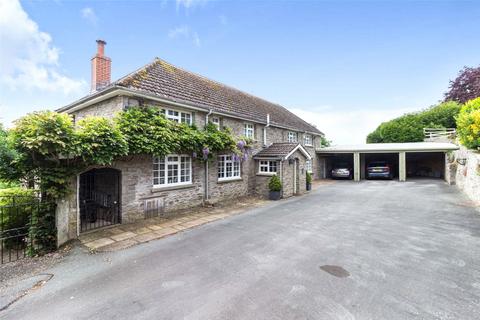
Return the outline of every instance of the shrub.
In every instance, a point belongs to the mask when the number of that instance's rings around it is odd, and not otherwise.
[[[271,177],[269,181],[269,190],[272,191],[281,191],[282,187],[282,184],[279,177],[276,175],[275,175]]]
[[[312,176],[310,172],[306,172],[306,183],[309,183],[309,185],[312,181]]]
[[[460,142],[468,148],[475,149],[480,147],[480,97],[475,99],[468,101],[462,108],[457,118],[457,131],[459,136]]]
[[[432,128],[447,128],[456,127],[456,117],[460,111],[461,105],[452,101],[448,101],[419,112],[406,114],[381,124],[372,132],[367,137],[367,143],[385,143],[408,142],[419,142],[423,141],[424,137],[423,129],[427,127]]]

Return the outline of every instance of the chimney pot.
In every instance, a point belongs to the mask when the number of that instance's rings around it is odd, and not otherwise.
[[[100,39],[96,40],[97,44],[97,52],[95,56],[91,60],[92,73],[91,92],[93,93],[109,85],[111,80],[111,59],[105,56],[104,52],[106,41]]]
[[[96,39],[97,45],[97,55],[101,57],[105,56],[104,55],[104,46],[107,44],[106,41],[99,39],[97,41]]]

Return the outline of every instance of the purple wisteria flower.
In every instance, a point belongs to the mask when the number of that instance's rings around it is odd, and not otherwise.
[[[196,159],[197,157],[197,153],[195,152],[192,153],[192,158]]]
[[[243,140],[239,140],[241,141],[238,141],[237,146],[240,150],[244,149],[244,148],[246,144],[247,143]]]

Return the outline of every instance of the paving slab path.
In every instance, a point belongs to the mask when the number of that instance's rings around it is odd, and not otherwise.
[[[308,195],[281,201],[234,216],[179,232],[171,236],[123,250],[93,254],[77,251],[46,272],[54,276],[39,289],[25,296],[0,314],[1,319],[363,319],[480,319],[480,213],[460,192],[440,181],[419,180],[402,183],[391,181],[369,181],[358,183],[344,181],[322,186]]]

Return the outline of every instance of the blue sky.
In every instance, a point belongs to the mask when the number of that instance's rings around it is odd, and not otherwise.
[[[425,108],[439,101],[448,84],[463,66],[479,66],[480,2],[444,1],[352,1],[224,1],[192,0],[170,1],[32,1],[0,0],[0,121],[6,123],[34,110],[57,108],[87,94],[90,80],[90,59],[95,51],[95,39],[102,38],[107,41],[106,54],[112,58],[112,78],[116,79],[149,62],[157,56],[179,66],[285,106],[314,124],[336,143],[362,143],[367,133],[383,121],[406,112]]]

